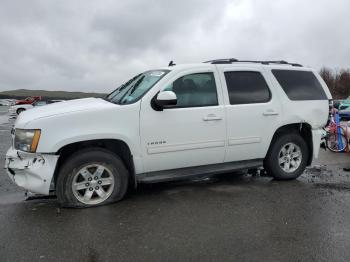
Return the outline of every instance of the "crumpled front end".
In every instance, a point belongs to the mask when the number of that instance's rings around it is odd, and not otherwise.
[[[49,195],[50,186],[59,156],[57,155],[34,153],[27,153],[10,148],[6,154],[5,167],[10,178],[19,186],[31,192],[40,194]]]

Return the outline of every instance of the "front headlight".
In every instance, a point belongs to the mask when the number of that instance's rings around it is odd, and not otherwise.
[[[15,133],[14,144],[15,149],[27,152],[35,153],[38,145],[41,133],[41,130],[37,129],[15,129]]]

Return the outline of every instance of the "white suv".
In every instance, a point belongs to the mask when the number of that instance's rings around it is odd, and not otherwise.
[[[92,98],[61,102],[24,112],[18,117],[13,132],[13,144],[7,153],[5,166],[11,179],[18,185],[32,192],[46,194],[55,189],[59,202],[64,206],[84,207],[109,203],[122,199],[130,185],[135,186],[141,182],[148,183],[207,176],[213,174],[263,166],[276,180],[296,179],[319,153],[322,126],[327,122],[330,93],[326,85],[317,72],[311,69],[281,61],[239,61],[235,59],[222,59],[197,64],[177,65],[171,64],[167,67],[141,73],[126,82],[104,99]]]

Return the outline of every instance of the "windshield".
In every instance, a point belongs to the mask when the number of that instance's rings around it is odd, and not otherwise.
[[[163,77],[170,71],[168,70],[154,70],[150,71],[147,71],[143,73],[137,75],[119,87],[105,98],[112,103],[121,104],[130,104],[138,100],[149,90]]]

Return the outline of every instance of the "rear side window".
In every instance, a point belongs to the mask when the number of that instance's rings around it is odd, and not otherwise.
[[[264,78],[261,73],[252,71],[233,71],[229,72],[224,72],[229,95],[230,104],[233,105],[241,104],[262,103],[267,102],[271,99],[271,94],[267,84]]]
[[[316,77],[313,72],[307,71],[283,70],[272,70],[273,74],[287,95],[290,100],[300,101],[303,100],[327,100],[327,97],[321,85]]]

